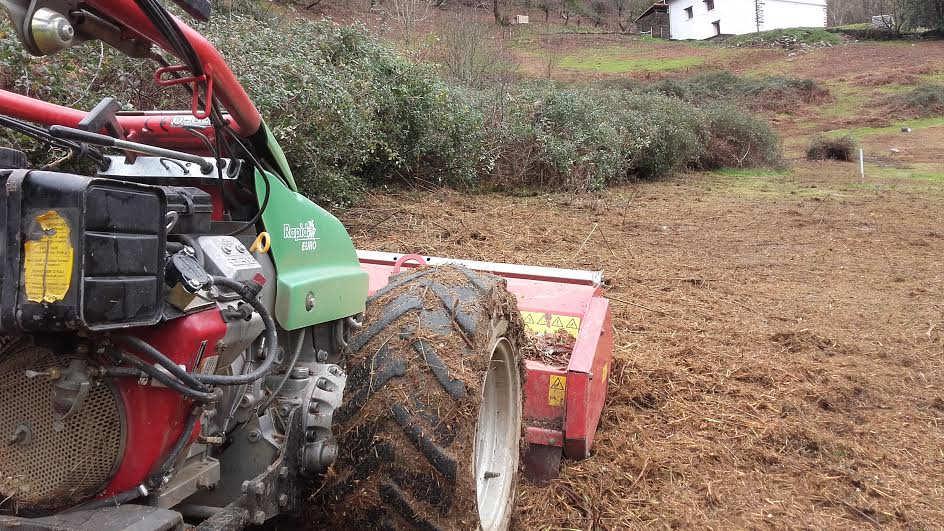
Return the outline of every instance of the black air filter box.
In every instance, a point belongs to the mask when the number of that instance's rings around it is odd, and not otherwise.
[[[211,218],[213,211],[212,196],[201,189],[193,187],[183,187],[161,186],[167,200],[168,212],[176,212],[178,220],[171,230],[171,234],[205,234],[210,232]]]
[[[53,172],[16,170],[0,172],[0,218],[5,224],[2,231],[2,278],[0,282],[0,331],[43,331],[96,330],[152,325],[159,321],[162,311],[162,294],[166,240],[166,200],[164,192],[158,187]]]

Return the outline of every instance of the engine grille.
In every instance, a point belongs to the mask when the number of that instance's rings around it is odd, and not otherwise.
[[[58,432],[53,429],[54,415],[51,399],[51,383],[47,377],[29,379],[24,375],[27,370],[43,371],[61,363],[60,358],[45,348],[0,341],[0,438],[0,500],[10,499],[0,506],[0,510],[9,509],[11,502],[19,508],[55,509],[73,505],[100,492],[114,473],[122,453],[121,411],[116,393],[110,386],[94,382],[82,409],[65,420],[64,428]],[[9,444],[9,440],[22,425],[29,431],[29,442]]]

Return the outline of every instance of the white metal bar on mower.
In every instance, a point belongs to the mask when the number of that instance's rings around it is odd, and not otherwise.
[[[487,272],[502,276],[558,281],[562,282],[595,286],[600,286],[603,281],[603,272],[567,269],[558,268],[478,261],[416,255],[424,260],[425,265],[437,266],[441,265],[454,264],[463,266],[473,270]],[[405,256],[414,256],[402,254],[374,251],[357,250],[357,256],[361,262],[372,263],[382,265],[392,265]]]

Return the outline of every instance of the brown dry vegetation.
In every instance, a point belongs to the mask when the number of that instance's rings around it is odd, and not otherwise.
[[[938,223],[944,188],[903,182],[896,188],[857,185],[847,165],[839,163],[802,163],[794,176],[751,179],[701,176],[611,190],[599,196],[545,195],[515,198],[502,195],[468,195],[440,191],[375,196],[343,217],[359,247],[541,265],[604,269],[609,279],[617,341],[609,398],[590,460],[564,463],[561,479],[546,488],[522,487],[517,524],[520,529],[615,529],[653,525],[692,527],[866,527],[872,524],[931,529],[944,521],[944,455],[944,329],[944,233]],[[595,225],[589,246],[580,246]]]
[[[536,37],[517,41],[516,56],[524,76],[547,77],[547,46],[559,57],[608,55],[621,45],[627,49],[618,59],[699,57],[702,65],[687,69],[611,74],[552,67],[551,76],[560,81],[678,76],[720,66],[742,75],[783,75],[814,79],[829,89],[832,98],[766,114],[783,137],[791,171],[691,175],[612,189],[598,195],[543,194],[526,196],[429,191],[371,195],[364,204],[341,215],[360,248],[605,271],[614,315],[616,348],[609,395],[591,459],[564,463],[561,478],[545,488],[522,485],[516,522],[519,529],[746,528],[940,528],[944,523],[944,240],[939,211],[944,205],[944,122],[926,122],[911,133],[856,128],[890,126],[907,117],[894,114],[888,95],[944,73],[944,41],[859,43],[798,53],[775,49],[730,49],[648,41],[615,35]],[[848,128],[866,152],[866,181],[861,183],[854,163],[800,161],[812,135]]]

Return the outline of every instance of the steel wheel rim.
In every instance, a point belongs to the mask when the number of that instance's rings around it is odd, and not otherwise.
[[[521,425],[521,377],[513,348],[506,338],[501,338],[493,350],[484,382],[476,434],[476,441],[473,458],[478,512],[481,529],[487,531],[506,529],[509,524],[513,507],[515,486],[519,455],[519,445]]]

